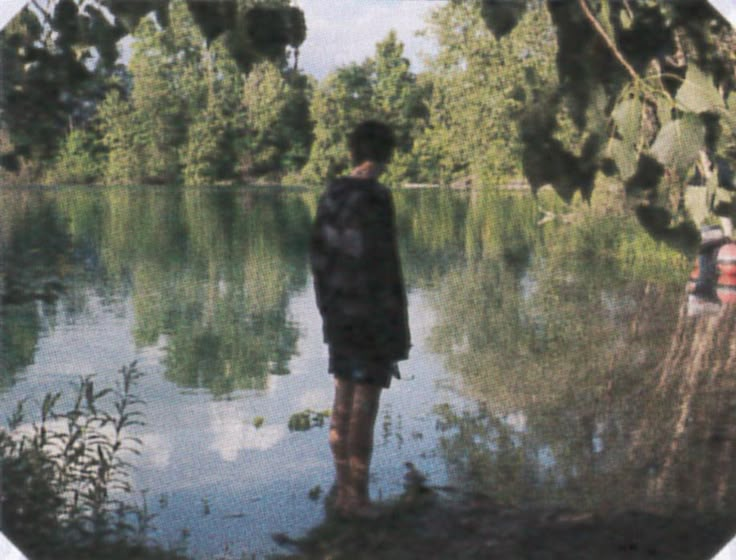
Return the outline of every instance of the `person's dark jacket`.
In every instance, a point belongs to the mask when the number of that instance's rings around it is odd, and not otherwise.
[[[408,321],[406,292],[402,276],[397,245],[394,208],[390,192],[375,180],[344,177],[333,181],[320,198],[311,239],[310,258],[318,307],[323,319],[324,340],[332,350],[361,359],[396,361],[406,359],[411,345]]]

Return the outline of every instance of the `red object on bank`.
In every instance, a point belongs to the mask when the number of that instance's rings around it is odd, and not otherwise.
[[[718,275],[717,294],[722,303],[727,304],[731,304],[736,303],[736,243],[727,243],[720,248],[717,259]]]
[[[699,267],[698,260],[696,259],[694,267],[689,277],[686,288],[686,294],[693,294],[696,284],[696,282],[699,276]]]

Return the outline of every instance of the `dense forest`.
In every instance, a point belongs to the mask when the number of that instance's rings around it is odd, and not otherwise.
[[[423,32],[438,45],[422,72],[414,73],[394,32],[377,42],[373,57],[337,69],[319,82],[299,69],[299,47],[309,31],[302,12],[284,0],[230,0],[207,6],[201,1],[161,0],[138,3],[60,0],[45,12],[39,4],[24,10],[2,33],[4,72],[0,141],[3,184],[170,184],[199,185],[255,183],[317,185],[348,168],[345,135],[358,120],[377,116],[397,129],[400,146],[384,180],[393,187],[408,183],[454,184],[493,187],[523,178],[535,191],[548,183],[568,203],[577,193],[587,200],[606,175],[624,184],[627,203],[652,236],[686,248],[696,240],[695,224],[733,214],[731,169],[736,152],[736,115],[730,93],[736,83],[736,34],[706,0],[682,3],[630,2],[623,0],[581,0],[566,2],[476,0],[471,2],[451,1],[432,10]],[[129,34],[134,40],[129,64],[120,65],[118,41]]]

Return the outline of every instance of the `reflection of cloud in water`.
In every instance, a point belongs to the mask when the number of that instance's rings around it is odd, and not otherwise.
[[[211,443],[210,448],[216,451],[224,461],[233,462],[237,460],[239,452],[245,450],[264,450],[271,449],[287,435],[287,428],[283,425],[265,425],[257,429],[250,423],[249,419],[244,417],[242,402],[234,401],[232,402],[210,402],[207,407],[211,434]]]
[[[315,410],[321,410],[330,408],[332,404],[333,392],[331,385],[327,385],[324,388],[314,389],[306,391],[298,400],[300,410],[309,408]]]
[[[143,443],[143,447],[144,451],[141,461],[160,470],[168,468],[170,463],[172,449],[170,440],[162,435],[155,433],[147,433],[139,436]]]

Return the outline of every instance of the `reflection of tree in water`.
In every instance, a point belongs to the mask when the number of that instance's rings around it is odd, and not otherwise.
[[[49,311],[49,305],[38,306],[37,302],[53,303],[68,283],[66,277],[72,257],[71,242],[64,223],[54,205],[41,193],[24,192],[20,193],[7,192],[0,195],[0,207],[3,213],[0,228],[0,389],[13,384],[15,374],[32,363],[42,326],[41,314]]]
[[[399,247],[402,258],[402,268],[406,284],[409,289],[431,285],[448,271],[459,264],[463,260],[464,225],[468,209],[467,197],[456,193],[445,191],[417,191],[402,191],[394,193],[394,202],[396,210]]]
[[[645,456],[652,472],[644,490],[652,500],[674,501],[676,505],[732,511],[736,500],[736,474],[733,463],[736,426],[736,307],[725,304],[717,315],[689,317],[684,304],[680,311],[672,341],[656,373],[648,404],[635,432],[630,457]]]
[[[46,320],[53,320],[57,305],[38,307],[35,300],[55,297],[57,285],[62,278],[66,287],[60,303],[66,318],[85,311],[89,294],[118,298],[132,294],[135,317],[134,338],[139,345],[155,344],[163,334],[167,342],[167,376],[181,386],[206,388],[220,395],[239,388],[263,388],[268,373],[284,374],[296,347],[297,329],[287,318],[289,295],[306,284],[306,246],[310,220],[307,208],[301,198],[266,193],[222,191],[183,191],[176,189],[108,189],[103,192],[83,191],[4,193],[2,235],[4,322],[13,328],[2,328],[2,372],[11,375],[32,362],[43,314]]]
[[[546,244],[537,248],[523,272],[501,259],[481,259],[447,275],[437,295],[439,319],[430,343],[446,356],[448,368],[461,375],[463,390],[483,403],[479,412],[458,412],[446,408],[438,410],[442,452],[457,480],[511,501],[563,503],[582,508],[652,507],[668,502],[693,502],[712,493],[733,493],[731,456],[734,437],[733,376],[735,365],[733,317],[724,311],[718,318],[689,319],[683,313],[676,322],[688,265],[671,268],[670,282],[662,282],[658,264],[674,258],[664,250],[637,239],[623,219],[618,228],[626,233],[618,239],[612,238],[602,254],[584,256],[564,230],[545,230]],[[701,507],[715,503],[707,497]],[[639,254],[630,247],[646,249]]]
[[[40,193],[22,193],[17,195],[4,194],[2,198],[4,216],[3,221],[8,220],[2,232],[6,238],[3,242],[4,303],[15,304],[38,300],[54,301],[62,288],[61,277],[71,256],[71,244],[67,229],[56,207]]]
[[[265,387],[267,374],[288,374],[288,363],[295,350],[298,333],[296,326],[288,320],[287,311],[290,294],[306,283],[306,242],[309,220],[307,208],[298,199],[227,192],[208,193],[188,191],[183,194],[181,216],[185,229],[185,247],[181,258],[167,259],[166,247],[156,244],[156,258],[137,262],[134,270],[136,322],[135,334],[138,344],[154,344],[162,334],[166,336],[167,350],[165,361],[167,378],[184,387],[208,389],[218,396],[239,389],[261,389]]]

